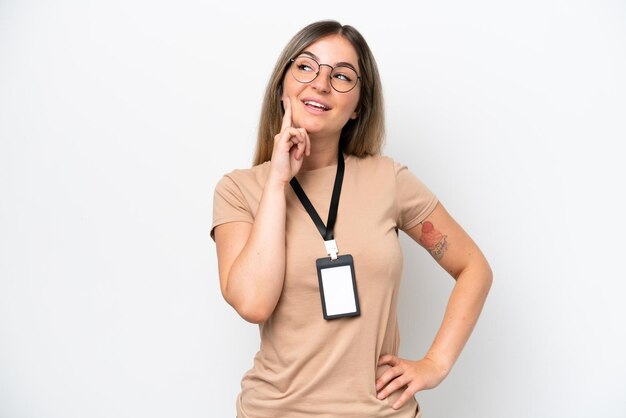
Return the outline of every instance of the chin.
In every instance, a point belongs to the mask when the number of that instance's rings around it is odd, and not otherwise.
[[[310,121],[306,120],[302,123],[298,123],[298,121],[293,121],[295,122],[295,126],[302,128],[304,128],[309,134],[322,132],[323,128],[323,124],[317,123],[313,121]]]
[[[297,117],[293,119],[294,127],[303,128],[306,130],[309,135],[320,135],[318,134],[328,135],[335,132],[336,127],[328,123],[331,121],[322,120],[314,118],[305,117],[301,119]],[[339,128],[339,132],[341,132],[341,128]]]

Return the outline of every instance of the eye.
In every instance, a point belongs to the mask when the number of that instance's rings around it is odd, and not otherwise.
[[[352,83],[357,77],[356,73],[351,68],[347,67],[338,67],[334,69],[332,76],[333,78],[343,82]]]
[[[352,78],[350,78],[350,76],[344,73],[337,73],[333,74],[333,77],[339,80],[348,82],[352,82]]]
[[[294,62],[295,67],[298,71],[303,73],[308,72],[317,73],[318,67],[315,61],[308,57],[298,57]]]
[[[315,70],[310,66],[310,65],[302,63],[301,63],[297,65],[298,70],[305,72],[311,72]]]

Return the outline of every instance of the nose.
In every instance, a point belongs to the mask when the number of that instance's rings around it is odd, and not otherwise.
[[[317,77],[311,83],[312,87],[319,91],[328,93],[332,88],[330,84],[330,78],[332,71],[332,67],[323,64],[320,65]],[[326,69],[323,67],[330,67]]]

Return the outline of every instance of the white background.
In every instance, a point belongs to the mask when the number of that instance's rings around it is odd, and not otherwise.
[[[624,152],[619,150],[626,137],[626,5],[623,1],[587,0],[360,2],[236,2],[119,0],[61,1],[0,0],[0,418],[232,417],[241,375],[249,368],[258,345],[257,327],[245,322],[223,301],[219,292],[214,243],[209,238],[213,187],[224,172],[250,165],[263,89],[280,50],[297,30],[316,19],[333,18],[357,27],[368,40],[380,67],[386,98],[388,137],[385,153],[404,163],[431,188],[485,252],[495,272],[494,286],[476,330],[448,379],[436,389],[416,395],[428,418],[626,417],[626,353]],[[423,251],[404,237],[405,272],[400,303],[403,357],[422,357],[435,334],[453,281]]]

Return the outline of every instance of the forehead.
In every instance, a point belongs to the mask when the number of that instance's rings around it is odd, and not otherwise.
[[[356,50],[346,38],[340,35],[330,35],[319,39],[305,48],[303,52],[308,52],[313,54],[323,63],[334,65],[338,63],[350,63],[356,68],[358,68],[358,56]]]

